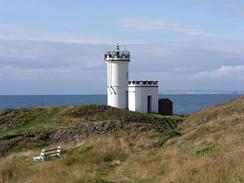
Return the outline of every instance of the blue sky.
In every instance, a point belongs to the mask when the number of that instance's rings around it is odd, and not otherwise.
[[[30,0],[0,0],[0,95],[15,94],[102,94],[106,93],[106,69],[102,54],[109,49],[113,49],[117,42],[131,51],[132,57],[130,68],[130,80],[160,80],[160,93],[166,93],[174,91],[189,92],[201,90],[214,91],[244,91],[244,1],[238,0],[154,0],[150,1],[142,0],[107,1],[95,0],[84,1],[78,0],[44,0],[40,1]]]

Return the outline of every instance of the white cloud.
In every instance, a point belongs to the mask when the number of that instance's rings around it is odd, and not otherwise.
[[[77,44],[58,42],[47,42],[33,41],[11,40],[0,40],[0,67],[7,66],[19,67],[24,68],[43,68],[66,67],[81,67],[85,69],[93,69],[98,70],[103,64],[103,54],[107,47],[111,46],[99,45]]]
[[[97,37],[66,34],[53,33],[43,32],[36,31],[28,28],[25,28],[13,25],[0,25],[0,39],[11,40],[20,40],[39,41],[60,42],[70,43],[89,44],[98,44],[109,45],[113,45],[115,44],[114,40],[97,38]],[[126,40],[117,40],[119,43],[124,44],[134,44],[139,42],[134,42]]]
[[[63,68],[65,67],[44,69],[40,68],[17,68],[9,66],[5,67],[0,67],[0,94],[44,94],[94,94],[105,93],[105,89],[104,85],[105,81],[105,71],[96,71],[96,81],[94,81],[94,71],[90,70],[83,70],[79,68]],[[85,86],[89,85],[89,87],[83,87]]]
[[[31,32],[25,31],[27,32],[10,32],[6,33],[4,32],[0,32],[0,39],[15,40],[22,40],[37,41],[41,41],[60,42],[73,43],[92,44],[108,44],[106,45],[114,44],[114,42],[110,40],[101,39],[97,38],[84,36],[72,35],[58,34],[54,34],[39,32]]]
[[[126,28],[132,28],[144,30],[159,30],[172,31],[182,33],[186,35],[195,36],[215,36],[215,34],[209,32],[202,29],[197,26],[189,25],[184,24],[170,21],[164,20],[158,20],[140,19],[125,19],[121,21],[121,25]]]
[[[64,94],[77,93],[105,93],[106,71],[106,65],[103,59],[103,53],[108,49],[114,49],[114,47],[109,45],[99,45],[77,44],[57,42],[24,41],[20,40],[0,40],[0,94],[53,94],[60,93]],[[165,91],[169,89],[182,90],[208,89],[225,90],[235,88],[235,90],[243,90],[243,80],[234,81],[244,75],[243,66],[244,53],[242,51],[244,43],[240,42],[223,43],[183,42],[136,45],[127,45],[132,57],[130,65],[130,80],[137,80],[143,79],[148,80],[160,80],[160,90]],[[93,82],[89,88],[83,86]],[[216,79],[208,79],[210,75]],[[236,69],[234,65],[240,65]],[[197,77],[194,75],[201,75]]]
[[[230,79],[244,79],[244,65],[239,65],[237,66],[223,66],[217,69],[208,71],[203,71],[196,74],[195,76],[198,78],[216,79],[221,78],[226,78],[226,77]]]

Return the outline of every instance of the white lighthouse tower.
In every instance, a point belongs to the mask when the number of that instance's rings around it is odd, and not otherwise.
[[[126,51],[120,51],[119,46],[118,44],[117,47],[115,51],[110,51],[106,53],[105,52],[104,59],[107,64],[107,104],[110,106],[122,109],[127,109],[128,107],[128,79],[129,75],[128,70],[130,59],[130,52]]]

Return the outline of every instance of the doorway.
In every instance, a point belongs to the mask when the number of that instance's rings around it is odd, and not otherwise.
[[[147,111],[148,113],[152,113],[152,96],[147,96]]]

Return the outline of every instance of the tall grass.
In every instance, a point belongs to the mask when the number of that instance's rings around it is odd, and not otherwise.
[[[241,101],[233,101],[225,106],[218,106],[214,108],[207,109],[196,114],[191,115],[180,128],[182,136],[170,139],[166,136],[159,133],[151,132],[128,132],[123,130],[107,134],[90,136],[86,139],[75,144],[62,144],[63,152],[60,158],[38,163],[34,163],[31,158],[35,155],[39,153],[39,149],[35,149],[24,152],[13,153],[6,157],[0,158],[0,183],[12,183],[16,182],[25,183],[40,183],[45,182],[52,183],[56,183],[60,182],[65,183],[110,183],[114,182],[119,183],[222,183],[244,183],[244,114],[241,106],[231,106],[234,105],[242,105],[242,98]],[[61,112],[65,114],[80,115],[82,114],[74,112],[74,108],[68,108]],[[199,121],[198,125],[186,124],[194,121]],[[232,111],[226,115],[224,111],[228,109]],[[90,109],[87,109],[87,113],[90,114]]]
[[[217,151],[211,151],[205,150],[212,147],[212,143],[205,141],[196,141],[192,143],[187,143],[187,136],[180,137],[168,141],[162,146],[155,145],[163,138],[159,134],[147,133],[130,133],[121,131],[108,135],[92,136],[78,144],[63,145],[64,150],[61,158],[39,163],[34,163],[31,159],[35,154],[39,153],[38,150],[19,153],[17,153],[1,159],[0,170],[0,183],[25,182],[33,182],[37,183],[46,182],[54,183],[59,182],[119,182],[123,183],[130,182],[141,182],[150,183],[154,182],[171,183],[213,183],[241,183],[244,179],[244,150],[243,146],[239,146],[227,151],[221,148]],[[221,146],[216,143],[215,146]],[[189,147],[184,149],[181,147]]]
[[[80,144],[64,145],[64,152],[61,158],[38,163],[34,163],[30,158],[39,151],[31,151],[27,154],[23,153],[18,153],[1,159],[0,172],[0,183],[10,182],[37,182],[35,183],[44,182],[106,182],[105,178],[110,174],[110,172],[128,160],[129,156],[135,152],[151,147],[154,142],[156,137],[153,138],[149,135],[145,133],[138,134],[138,133],[117,132],[112,135],[92,136],[88,138]]]

